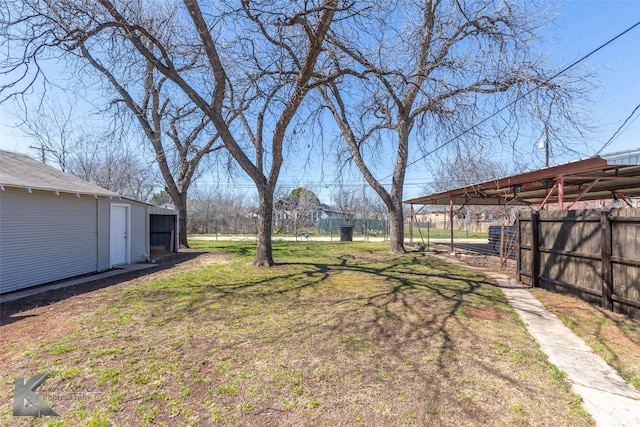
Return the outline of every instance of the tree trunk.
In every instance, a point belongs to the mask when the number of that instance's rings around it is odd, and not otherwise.
[[[182,193],[178,193],[179,197],[172,197],[175,207],[178,212],[179,224],[178,223],[179,247],[182,248],[188,248],[187,233],[187,196],[186,191]]]
[[[403,190],[408,158],[409,135],[412,126],[410,122],[406,120],[398,120],[403,125],[399,127],[398,136],[398,147],[396,160],[389,197],[387,205],[390,225],[390,253],[401,254],[406,253],[404,246],[404,229],[403,206]]]
[[[274,265],[272,253],[272,226],[273,204],[273,193],[267,186],[259,187],[259,206],[258,229],[258,240],[255,260],[253,265],[269,267]]]
[[[388,209],[389,218],[390,240],[390,253],[399,254],[407,253],[404,247],[404,223],[402,205],[402,200],[397,203],[394,199],[394,206]]]

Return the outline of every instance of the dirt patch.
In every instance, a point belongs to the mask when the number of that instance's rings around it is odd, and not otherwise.
[[[443,245],[439,245],[435,252],[439,255],[456,259],[469,265],[476,267],[484,268],[491,271],[503,273],[515,279],[517,273],[515,260],[508,258],[501,261],[499,256],[485,254],[461,248],[456,248],[456,252],[452,253]]]
[[[227,263],[231,262],[231,257],[223,253],[211,252],[184,249],[178,253],[174,253],[157,260],[157,267],[149,270],[134,271],[76,285],[44,292],[35,296],[2,303],[0,313],[2,332],[0,336],[0,348],[4,348],[9,342],[13,346],[28,348],[32,343],[44,340],[57,340],[68,336],[81,329],[82,323],[69,320],[79,318],[90,308],[92,312],[105,309],[117,294],[106,290],[113,290],[128,286],[133,283],[145,284],[177,273],[190,271],[203,266]],[[0,367],[8,362],[6,353],[0,353]],[[105,292],[93,292],[104,288]]]

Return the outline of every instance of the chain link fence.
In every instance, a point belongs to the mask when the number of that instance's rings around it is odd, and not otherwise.
[[[389,220],[367,219],[320,219],[318,222],[317,229],[319,234],[323,234],[338,235],[340,231],[340,226],[353,226],[353,234],[361,236],[386,237],[389,235]]]

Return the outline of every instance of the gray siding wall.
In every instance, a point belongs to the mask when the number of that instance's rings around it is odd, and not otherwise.
[[[131,234],[130,245],[130,262],[134,263],[147,260],[149,251],[147,247],[147,242],[149,238],[149,232],[147,229],[148,220],[147,219],[146,206],[140,204],[132,203],[131,206],[130,218],[131,222],[130,227]]]
[[[52,193],[35,191],[30,194],[24,190],[6,189],[0,192],[0,293],[16,290],[48,282],[97,271],[97,209],[98,201],[90,196],[77,197],[63,194],[57,196]]]
[[[97,263],[97,270],[100,271],[106,270],[110,268],[110,202],[108,198],[98,198],[97,215],[98,219],[97,224],[98,246]]]

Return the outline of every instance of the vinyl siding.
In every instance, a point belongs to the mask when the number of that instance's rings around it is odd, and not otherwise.
[[[109,270],[110,266],[110,202],[108,198],[99,198],[97,206],[97,233],[98,237],[97,260],[97,271]]]
[[[96,271],[97,267],[97,210],[98,200],[90,196],[77,197],[63,194],[57,196],[52,193],[35,191],[30,194],[23,190],[7,189],[0,193],[0,293],[11,291]]]

